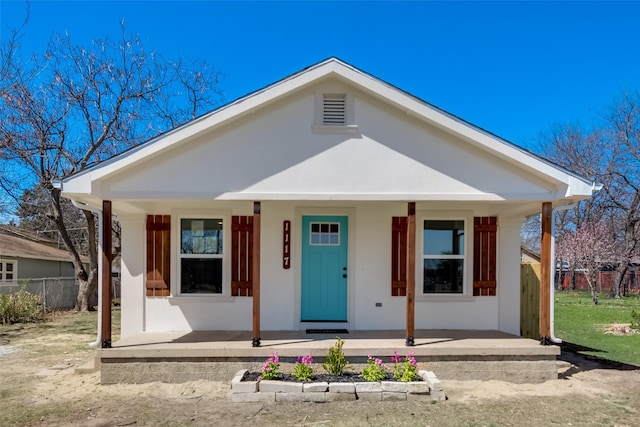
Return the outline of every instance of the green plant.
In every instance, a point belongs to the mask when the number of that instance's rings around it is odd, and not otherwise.
[[[402,361],[402,356],[399,356],[394,350],[394,356],[391,357],[391,362],[395,364],[394,369],[394,377],[399,381],[406,382],[415,381],[417,374],[417,364],[416,360],[414,356],[416,352],[408,353]]]
[[[370,354],[367,361],[367,366],[363,368],[361,376],[367,381],[374,382],[383,380],[386,376],[386,369],[383,364],[381,359],[377,358],[374,359]]]
[[[631,317],[632,319],[630,327],[633,329],[640,329],[640,312],[632,309],[631,313]]]
[[[345,357],[342,349],[344,342],[340,337],[337,337],[337,341],[335,345],[329,347],[328,353],[322,366],[329,374],[334,375],[342,375],[344,369],[348,366],[348,362]]]
[[[312,356],[310,355],[299,357],[297,358],[292,375],[294,377],[299,381],[311,381],[313,372],[312,364],[313,360]]]
[[[0,295],[0,320],[2,324],[31,322],[39,320],[42,316],[41,297],[30,293],[26,291],[26,287],[24,284],[17,293],[10,295]]]
[[[261,379],[265,379],[265,380],[269,379],[271,380],[279,378],[279,367],[280,369],[279,357],[275,351],[264,363],[262,369]]]

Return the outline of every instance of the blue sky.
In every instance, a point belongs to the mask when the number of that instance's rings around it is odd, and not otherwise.
[[[49,36],[55,32],[68,32],[76,43],[87,43],[93,38],[108,36],[117,37],[120,19],[125,18],[129,32],[140,34],[146,45],[168,56],[205,59],[225,75],[219,86],[228,102],[328,57],[335,56],[468,121],[522,146],[532,148],[539,134],[557,123],[579,122],[589,125],[603,108],[625,90],[640,90],[640,2],[337,2],[329,2],[107,1],[32,1],[30,21],[21,42],[27,51],[43,51]],[[17,26],[24,17],[25,1],[0,0],[0,36],[7,37],[7,27]]]

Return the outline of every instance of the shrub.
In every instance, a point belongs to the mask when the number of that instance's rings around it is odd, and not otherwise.
[[[383,380],[386,376],[386,370],[383,364],[381,359],[377,358],[374,359],[370,354],[367,361],[367,366],[363,368],[361,376],[367,381],[374,382]]]
[[[41,301],[41,297],[30,293],[26,291],[26,287],[22,286],[20,290],[16,293],[11,295],[0,295],[0,320],[2,324],[31,322],[39,320],[42,316]]]
[[[311,381],[313,372],[313,369],[311,365],[313,363],[313,359],[311,355],[299,357],[297,358],[292,375],[294,377],[299,381]]]
[[[402,356],[400,356],[394,351],[395,355],[391,357],[391,362],[395,364],[394,369],[394,377],[399,381],[407,382],[414,381],[417,375],[417,364],[414,356],[415,352],[410,353],[405,356],[404,361],[402,360]]]
[[[280,368],[279,357],[275,351],[264,363],[262,369],[261,379],[271,379],[271,380],[279,378],[279,366]]]
[[[342,349],[344,342],[340,337],[337,337],[337,341],[335,345],[330,346],[328,353],[322,366],[329,374],[334,375],[342,375],[344,369],[348,366],[348,362],[345,357]]]

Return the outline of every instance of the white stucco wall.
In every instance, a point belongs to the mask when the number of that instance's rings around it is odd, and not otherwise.
[[[547,200],[555,196],[557,183],[546,182],[475,146],[377,101],[366,95],[333,82],[326,82],[259,110],[228,125],[179,144],[136,165],[100,181],[95,188],[107,199],[114,200],[122,198],[144,200],[164,198],[179,199],[219,199],[293,200],[323,199],[364,200]],[[316,96],[325,90],[350,92],[358,131],[354,134],[329,134],[313,132]]]
[[[311,326],[300,323],[300,223],[302,215],[347,215],[349,219],[348,328],[353,329],[405,329],[406,298],[391,296],[390,281],[391,217],[406,215],[406,203],[322,203],[276,202],[262,203],[261,226],[261,326],[263,330],[296,330]],[[145,331],[190,330],[250,330],[252,326],[252,297],[230,297],[230,276],[225,274],[224,296],[178,295],[175,249],[172,254],[172,297],[146,297],[144,283],[146,254],[144,245],[145,227],[143,217],[120,217],[123,232],[122,293],[122,337]],[[467,249],[467,274],[465,280],[465,294],[452,296],[421,294],[421,228],[424,217],[450,216],[471,218],[475,215],[485,215],[487,211],[473,211],[470,204],[455,209],[435,210],[431,204],[418,204],[416,215],[418,232],[416,264],[416,282],[415,327],[419,329],[498,329],[506,332],[519,333],[519,220],[499,218],[499,240],[498,289],[497,296],[472,297],[471,254]],[[210,201],[212,208],[188,208],[183,205],[178,209],[152,212],[156,214],[172,212],[172,224],[177,225],[179,216],[188,213],[225,212],[229,215],[249,215],[251,206],[249,202],[235,202],[221,207]],[[282,269],[282,226],[284,219],[292,222],[292,269]],[[231,269],[228,256],[224,264],[225,270]],[[177,230],[174,226],[173,242],[178,241]],[[467,229],[471,236],[472,225],[467,219]],[[163,202],[166,209],[173,203]],[[230,233],[225,233],[225,239],[230,240]],[[225,249],[231,243],[225,240]]]

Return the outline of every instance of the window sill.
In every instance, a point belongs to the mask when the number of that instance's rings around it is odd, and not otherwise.
[[[476,297],[462,294],[457,295],[437,294],[423,294],[419,295],[416,295],[415,300],[417,302],[472,302],[476,300]]]
[[[324,125],[312,125],[311,128],[313,133],[320,134],[356,134],[358,130],[358,126],[356,125],[332,126]]]
[[[194,294],[189,296],[185,295],[181,295],[167,298],[171,304],[178,304],[187,302],[190,303],[199,303],[203,302],[210,303],[227,303],[235,301],[235,297],[226,296],[222,295],[218,296],[201,294]]]

